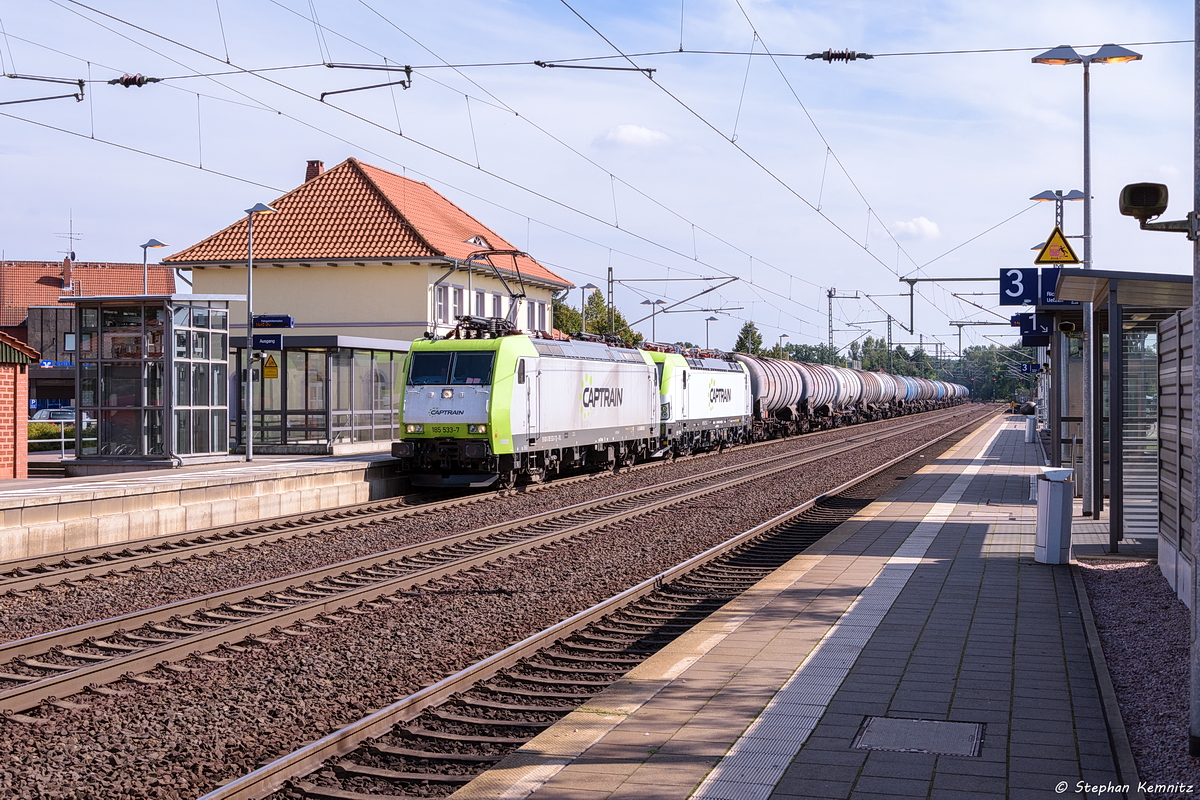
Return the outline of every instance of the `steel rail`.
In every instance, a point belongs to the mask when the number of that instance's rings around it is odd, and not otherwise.
[[[362,523],[393,521],[417,514],[486,502],[512,489],[464,497],[413,504],[413,495],[387,500],[375,500],[318,511],[309,511],[179,533],[86,547],[0,562],[0,593],[20,593],[56,584],[124,573],[138,569],[162,567],[181,559],[206,556],[220,552],[298,538],[328,534]],[[537,491],[598,478],[597,472],[554,480],[551,484],[530,484],[519,491]],[[891,418],[854,426],[865,436],[871,435],[867,427],[882,425],[904,418]],[[738,449],[777,445],[782,439],[746,444]],[[647,462],[624,470],[653,469],[659,462]],[[683,457],[687,459],[709,457],[712,452]]]
[[[154,537],[126,542],[121,550],[115,551],[113,545],[97,546],[56,553],[57,562],[47,563],[46,555],[0,563],[0,592],[18,593],[45,588],[49,585],[120,574],[139,569],[162,567],[180,560],[205,556],[224,551],[331,533],[369,523],[393,521],[415,515],[483,502],[496,498],[497,492],[412,506],[405,497],[394,502],[376,501],[339,507],[321,512],[305,512],[271,518],[254,523],[220,526],[170,537]],[[541,490],[574,482],[595,479],[595,474],[558,480],[551,485],[539,484],[527,488]],[[635,469],[654,468],[654,463],[638,465]],[[755,447],[779,442],[774,440],[750,445]],[[74,566],[60,566],[77,561],[85,562]]]
[[[284,787],[287,782],[308,774],[330,759],[347,755],[368,739],[378,738],[398,725],[412,721],[431,706],[438,705],[530,657],[539,651],[649,594],[663,584],[701,567],[755,538],[785,525],[826,498],[843,492],[963,430],[982,423],[985,418],[976,418],[781,514],[650,578],[637,585],[513,645],[500,652],[263,766],[202,796],[198,800],[257,800]]]
[[[389,602],[386,596],[468,569],[685,502],[858,448],[860,443],[828,443],[800,453],[783,454],[763,461],[725,468],[596,501],[591,501],[474,531],[235,589],[0,645],[0,660],[22,662],[28,649],[53,654],[74,645],[89,645],[108,637],[125,638],[127,631],[158,623],[204,627],[196,631],[169,629],[184,638],[162,639],[160,644],[138,637],[140,649],[76,668],[57,664],[58,673],[45,677],[33,676],[26,682],[0,692],[0,713],[14,713],[141,670],[148,670],[165,663],[164,657],[189,650],[189,655],[200,655],[196,647],[228,645],[231,636],[240,641],[369,601]],[[580,516],[589,517],[564,529],[526,538],[428,568],[353,588],[323,585],[327,579],[343,576],[354,569],[368,568],[450,546],[477,542],[484,537]],[[273,602],[315,591],[331,591],[342,590],[276,611],[268,610],[216,627],[212,619],[190,620],[181,617],[224,606],[235,605],[234,612],[251,613],[245,606],[266,597]],[[905,434],[914,426],[904,425],[888,430],[889,437]],[[654,495],[661,497],[632,509],[621,507]],[[710,483],[737,472],[745,474],[715,486]],[[45,660],[28,665],[44,671]],[[78,660],[71,652],[62,655]]]

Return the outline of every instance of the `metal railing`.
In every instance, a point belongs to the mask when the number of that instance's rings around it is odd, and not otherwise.
[[[29,420],[28,425],[55,425],[58,429],[58,438],[28,438],[27,453],[49,452],[49,449],[34,446],[52,444],[58,445],[58,449],[63,458],[67,455],[68,447],[73,454],[75,447],[75,435],[74,428],[77,422],[73,420]],[[84,422],[83,442],[97,442],[96,422]],[[66,426],[71,426],[72,430],[69,437],[66,433]],[[92,435],[87,435],[90,427]]]

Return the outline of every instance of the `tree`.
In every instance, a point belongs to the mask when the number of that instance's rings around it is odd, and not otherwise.
[[[576,332],[582,330],[580,312],[565,303],[570,290],[563,290],[552,295],[553,327],[561,332]]]
[[[806,344],[788,344],[784,346],[785,358],[796,361],[844,366],[846,362],[845,358],[839,355],[836,348],[831,347],[827,344],[810,345]]]
[[[632,330],[622,314],[609,306],[599,290],[594,290],[587,298],[585,306],[586,318],[586,332],[593,334],[603,334],[616,333],[626,344],[634,344],[642,340],[642,335]],[[578,310],[566,304],[566,300],[570,290],[564,290],[553,297],[554,325],[559,331],[572,334],[584,331],[583,318]]]
[[[587,332],[595,334],[616,334],[627,344],[635,344],[643,340],[643,335],[631,329],[625,317],[613,307],[606,302],[603,294],[598,290],[594,290],[587,298],[585,309],[587,325]]]
[[[744,324],[733,347],[733,351],[757,355],[762,355],[762,344],[763,340],[762,336],[755,327],[753,321]]]

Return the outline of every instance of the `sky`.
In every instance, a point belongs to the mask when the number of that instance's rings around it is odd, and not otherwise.
[[[77,85],[0,77],[0,260],[28,260],[139,261],[149,237],[168,243],[161,257],[191,246],[300,184],[310,158],[332,167],[350,157],[427,183],[576,286],[604,284],[612,267],[618,307],[630,322],[645,316],[644,300],[664,300],[654,325],[657,338],[730,348],[744,323],[754,321],[766,343],[824,344],[828,337],[828,291],[853,298],[834,300],[835,343],[841,348],[862,335],[884,336],[891,315],[894,342],[957,349],[958,321],[1005,323],[1013,309],[997,305],[997,282],[919,282],[910,334],[906,278],[996,277],[1003,268],[1028,267],[1054,227],[1054,205],[1027,199],[1044,190],[1083,189],[1083,68],[1032,64],[1032,56],[1065,42],[1086,54],[1111,41],[1143,53],[1143,61],[1090,68],[1094,265],[1097,269],[1190,273],[1192,251],[1184,236],[1144,232],[1116,210],[1121,186],[1142,181],[1166,183],[1175,199],[1164,220],[1186,216],[1192,176],[1192,8],[1181,0],[1012,0],[1003,4],[964,0],[452,0],[401,4],[384,0],[23,0],[0,4],[0,74],[86,80],[83,99],[40,99],[79,91]],[[1014,344],[1013,328],[962,327],[963,344]],[[873,54],[876,58],[830,63],[796,56],[834,49]],[[404,73],[322,65],[412,66],[411,84],[343,91],[406,79]],[[1065,234],[1082,234],[1082,202],[1065,203]],[[122,74],[163,78],[138,88],[107,84]],[[534,61],[610,69],[539,68]]]

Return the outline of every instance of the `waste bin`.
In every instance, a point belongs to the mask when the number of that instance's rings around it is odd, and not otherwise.
[[[1037,431],[1037,418],[1033,416],[1028,416],[1026,419],[1025,442],[1028,443],[1032,443],[1036,441]]]
[[[1041,475],[1037,476],[1037,507],[1035,549],[1035,562],[1049,564],[1069,564],[1071,557],[1071,525],[1073,506],[1074,487],[1071,478],[1073,469],[1043,468]]]

